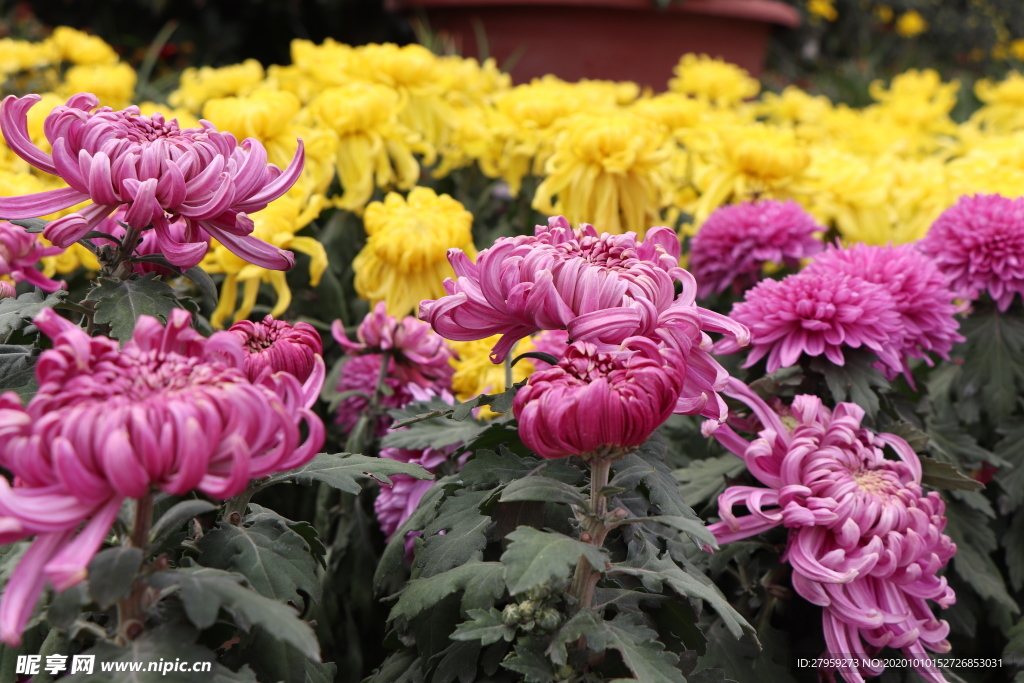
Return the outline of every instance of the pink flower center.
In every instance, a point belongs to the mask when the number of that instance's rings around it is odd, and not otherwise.
[[[113,124],[123,132],[120,136],[136,142],[149,142],[168,137],[190,137],[180,129],[176,118],[166,122],[162,117],[153,118],[143,115],[129,115],[122,112],[117,112],[120,125]]]
[[[899,483],[893,481],[894,477],[891,473],[880,470],[876,470],[861,469],[859,470],[851,471],[850,475],[864,493],[878,497],[888,497],[896,493],[899,489]]]

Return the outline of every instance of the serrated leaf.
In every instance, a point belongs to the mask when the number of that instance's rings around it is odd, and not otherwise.
[[[503,639],[511,643],[517,632],[516,627],[505,625],[502,619],[502,613],[493,607],[488,610],[474,609],[467,612],[468,621],[461,623],[451,635],[452,640],[463,641],[478,640],[482,646],[486,646]]]
[[[994,600],[1013,613],[1019,613],[1019,607],[1008,591],[999,568],[991,557],[991,553],[996,550],[997,545],[995,533],[989,525],[983,513],[951,501],[946,508],[947,524],[945,531],[957,546],[957,551],[952,560],[953,570],[981,597]]]
[[[673,475],[680,486],[680,492],[683,499],[689,506],[695,507],[713,499],[726,488],[726,477],[733,478],[738,476],[745,470],[745,462],[740,458],[730,453],[722,456],[693,461],[688,467],[674,471]]]
[[[231,614],[239,628],[246,632],[253,625],[261,626],[276,639],[289,643],[309,659],[319,662],[319,643],[310,625],[300,619],[294,609],[283,603],[266,597],[242,585],[245,576],[207,567],[188,567],[157,572],[147,577],[146,581],[159,590],[177,587],[187,618],[200,630],[213,626],[222,607]]]
[[[943,490],[979,491],[985,488],[984,484],[963,474],[952,465],[921,456],[920,460],[922,467],[922,483],[934,489]]]
[[[505,568],[504,573],[505,582],[511,594],[523,593],[531,588],[566,578],[582,557],[586,558],[596,570],[602,571],[608,558],[607,552],[591,544],[582,542],[559,533],[542,531],[529,527],[521,526],[506,537],[510,542],[500,559]]]
[[[162,515],[153,526],[150,536],[150,544],[157,544],[167,536],[181,528],[185,523],[200,515],[216,510],[218,506],[208,501],[195,499],[181,501],[173,506]]]
[[[977,396],[993,424],[1000,422],[1014,411],[1024,383],[1024,322],[1011,313],[1000,313],[994,309],[986,312],[975,313],[963,321],[960,331],[965,337],[963,364],[954,380],[954,389],[958,395],[967,398]]]
[[[751,638],[744,638],[737,641],[721,621],[717,620],[703,631],[708,639],[707,655],[700,658],[696,674],[713,667],[722,670],[727,679],[741,682],[752,681],[759,683],[796,683],[796,679],[790,671],[793,661],[787,647],[788,634],[773,628],[769,624],[763,625],[757,637],[764,642],[764,648],[759,648],[756,641]]]
[[[974,438],[963,430],[961,426],[954,421],[941,421],[929,420],[927,432],[930,438],[928,446],[928,450],[937,460],[957,466],[966,464],[997,463],[1001,460],[997,455],[980,446]]]
[[[4,219],[13,224],[24,228],[27,233],[32,234],[41,234],[49,222],[40,218],[30,218],[28,219]]]
[[[337,667],[334,663],[323,663],[312,661],[288,643],[277,639],[273,633],[264,628],[254,627],[250,632],[239,644],[242,648],[244,660],[254,670],[259,681],[277,681],[303,683],[334,683],[336,679]]]
[[[218,522],[217,528],[206,533],[198,542],[200,564],[245,576],[253,588],[262,595],[283,602],[293,602],[301,608],[306,595],[316,603],[321,598],[321,585],[315,573],[316,564],[308,544],[302,536],[289,528],[289,521],[273,512],[253,505],[255,510],[244,517],[237,526],[226,522]]]
[[[695,520],[684,517],[668,515],[657,516],[634,519],[626,518],[622,523],[640,523],[647,527],[651,523],[664,525],[683,533],[693,539],[698,548],[703,549],[707,546],[714,550],[718,550],[718,543],[713,533],[710,532],[701,520]]]
[[[649,592],[660,593],[664,583],[681,596],[702,599],[719,614],[723,621],[737,639],[745,633],[753,633],[753,628],[728,602],[715,585],[702,582],[698,577],[686,572],[667,556],[659,557],[657,551],[646,538],[640,537],[631,542],[631,557],[627,562],[614,564],[608,573],[622,573],[639,578]]]
[[[255,675],[247,666],[235,672],[218,663],[215,652],[195,643],[198,633],[186,625],[169,622],[144,632],[124,648],[107,641],[101,641],[84,653],[97,657],[92,673],[79,673],[59,679],[71,683],[137,683],[154,680],[182,683],[193,683],[200,678],[211,683],[258,683]],[[164,671],[149,673],[145,672],[151,662],[159,665],[160,661],[173,663],[179,660],[191,663],[210,662],[211,671],[198,676],[192,671]],[[133,661],[143,663],[144,672],[120,671],[105,671],[103,664],[113,664],[109,668],[117,668],[116,663],[124,663],[126,670]]]
[[[94,320],[97,324],[110,325],[110,336],[123,342],[130,338],[139,317],[143,315],[152,316],[165,323],[172,310],[179,306],[174,292],[167,284],[156,278],[156,273],[150,273],[140,278],[121,281],[99,278],[99,285],[89,292],[88,299],[96,301]]]
[[[590,630],[599,626],[601,618],[595,611],[587,609],[579,611],[560,626],[558,630],[553,634],[546,653],[556,666],[564,666],[568,661],[567,644],[576,643],[583,634]]]
[[[570,463],[569,459],[544,461],[531,456],[519,456],[501,445],[497,452],[488,450],[479,450],[469,459],[460,472],[460,477],[467,487],[505,484],[534,473],[573,485],[581,483],[585,475]]]
[[[52,308],[66,299],[68,291],[60,290],[47,295],[38,290],[20,295],[16,298],[6,298],[0,299],[0,340],[5,339],[13,332],[22,328],[29,324],[32,319],[45,308]]]
[[[405,542],[408,532],[422,529],[435,518],[437,509],[447,492],[444,485],[451,479],[447,478],[441,480],[425,493],[416,509],[409,518],[396,529],[384,550],[374,572],[373,583],[375,589],[379,590],[386,577],[397,571],[402,564],[405,553]]]
[[[873,418],[878,412],[880,405],[878,394],[890,391],[889,383],[881,372],[872,365],[877,359],[875,355],[865,350],[848,349],[844,351],[845,362],[843,366],[836,365],[822,357],[812,358],[810,365],[811,369],[822,374],[835,402],[853,402],[863,408],[869,418]]]
[[[528,637],[520,640],[514,647],[514,654],[502,661],[502,667],[520,674],[526,683],[551,683],[556,680],[551,661],[544,655],[542,644],[535,638]]]
[[[438,511],[436,519],[423,530],[423,545],[417,556],[417,563],[422,569],[420,576],[429,577],[463,564],[482,560],[483,550],[487,544],[486,530],[491,525],[491,518],[480,513],[479,506],[489,495],[487,491],[475,492],[463,490],[447,498]]]
[[[994,477],[1002,487],[1006,494],[1008,507],[1013,510],[1024,503],[1024,423],[1019,422],[999,429],[999,433],[1004,436],[996,444],[994,448],[995,452],[1006,464],[999,468]]]
[[[143,552],[140,548],[130,547],[113,547],[99,552],[89,564],[89,587],[92,598],[100,606],[105,608],[128,596],[142,563]]]
[[[442,417],[419,421],[406,427],[389,431],[381,440],[381,447],[416,450],[428,448],[439,449],[468,442],[485,430],[488,425],[474,421],[459,422]]]
[[[477,663],[481,649],[480,643],[475,641],[453,643],[440,654],[440,659],[431,679],[431,683],[451,683],[457,679],[460,683],[471,683],[476,679]]]
[[[665,650],[656,632],[639,622],[639,617],[633,614],[621,613],[611,621],[600,621],[597,625],[584,633],[587,641],[587,648],[596,652],[613,649],[618,651],[627,667],[632,671],[638,680],[647,683],[686,683],[686,679],[675,665],[679,658],[674,654]]]
[[[906,421],[897,421],[885,427],[884,431],[899,436],[904,439],[913,450],[918,453],[923,453],[928,447],[930,440],[929,435],[925,432]]]
[[[314,481],[320,481],[332,487],[350,493],[357,494],[362,490],[358,480],[372,479],[385,484],[391,484],[390,475],[402,474],[423,480],[433,479],[435,476],[419,465],[395,460],[348,453],[332,454],[321,453],[303,467],[274,475],[263,483],[263,487],[284,482],[292,482],[302,485],[309,485]]]
[[[496,562],[472,562],[431,577],[411,580],[400,596],[389,616],[389,621],[399,618],[411,619],[425,610],[432,607],[449,595],[461,591],[465,591],[462,602],[463,610],[489,607],[504,594],[505,585],[502,577],[504,569],[503,564]]]
[[[0,390],[15,389],[29,384],[35,380],[34,369],[38,353],[32,347],[16,345],[0,345]]]
[[[561,503],[583,507],[587,507],[587,501],[576,488],[560,481],[546,477],[534,475],[526,477],[513,481],[504,488],[500,498],[500,502],[531,501]]]

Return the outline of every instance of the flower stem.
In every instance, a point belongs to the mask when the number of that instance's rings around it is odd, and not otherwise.
[[[580,539],[597,547],[602,547],[610,529],[607,523],[607,499],[602,492],[608,483],[611,464],[611,460],[601,457],[593,457],[590,462],[591,468],[591,490],[590,513]],[[590,608],[595,587],[600,575],[586,558],[581,557],[575,571],[570,593],[577,598],[580,610]]]
[[[104,270],[104,274],[119,279],[125,279],[130,273],[130,269],[123,268],[122,265],[130,260],[142,237],[142,231],[130,226],[126,226],[126,233],[119,246],[114,252],[113,258],[110,262],[105,264]]]
[[[136,579],[129,595],[125,598],[118,601],[118,637],[125,642],[133,641],[144,629],[144,614],[143,601],[147,586],[141,581]],[[148,546],[153,514],[153,494],[148,494],[142,498],[136,500],[134,521],[130,538],[131,546],[139,548],[144,552]]]

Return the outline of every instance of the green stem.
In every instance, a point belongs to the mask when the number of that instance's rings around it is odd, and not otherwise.
[[[144,610],[143,601],[147,586],[141,581],[136,579],[129,595],[118,602],[118,633],[119,639],[126,643],[135,639],[144,629]],[[136,501],[134,521],[130,538],[131,545],[141,549],[144,554],[149,542],[149,536],[152,524],[154,499],[151,493]]]
[[[599,548],[603,546],[611,527],[607,524],[607,499],[601,491],[606,488],[609,480],[611,461],[601,457],[593,457],[591,461],[591,495],[590,514],[584,532],[587,536],[581,536],[585,541]],[[600,575],[586,558],[581,557],[576,567],[570,592],[577,598],[580,610],[589,609],[591,605],[595,588]]]

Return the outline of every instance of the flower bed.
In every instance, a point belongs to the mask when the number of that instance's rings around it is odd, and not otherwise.
[[[0,349],[0,541],[0,638],[19,675],[92,675],[113,662],[206,663],[221,680],[642,681],[866,680],[995,681],[1021,672],[1019,603],[1024,585],[1021,428],[1024,418],[1024,132],[1019,73],[976,85],[982,107],[960,124],[951,119],[959,85],[923,70],[872,85],[873,105],[858,109],[792,88],[770,94],[739,68],[695,54],[682,56],[664,95],[625,82],[538,80],[515,87],[492,63],[432,54],[421,46],[292,43],[291,65],[187,69],[165,103],[131,102],[137,77],[103,41],[63,27],[43,42],[4,42],[7,97],[0,106],[0,324],[6,337]]]

